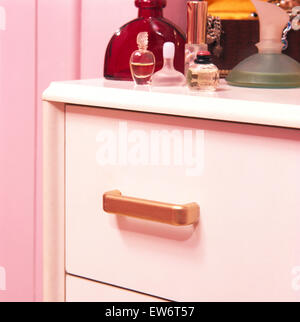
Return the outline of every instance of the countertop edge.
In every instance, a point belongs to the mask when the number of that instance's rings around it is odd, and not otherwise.
[[[168,115],[197,118],[244,123],[300,129],[300,106],[298,105],[261,102],[225,98],[203,97],[188,95],[180,95],[172,93],[151,92],[137,91],[132,96],[132,90],[105,87],[87,86],[63,82],[52,82],[49,87],[45,90],[42,97],[44,101],[60,102],[68,104],[107,108]]]

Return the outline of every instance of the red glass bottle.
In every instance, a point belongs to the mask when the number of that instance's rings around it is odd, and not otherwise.
[[[174,63],[175,69],[184,73],[185,46],[186,40],[184,33],[179,30],[173,23],[163,17],[163,9],[166,5],[166,0],[135,0],[135,4],[139,9],[138,18],[122,26],[113,36],[109,43],[106,51],[104,67],[104,78],[114,80],[132,80],[130,68],[130,59],[131,55],[137,48],[136,41],[137,35],[141,32],[148,32],[149,38],[149,51],[154,53],[156,62],[155,71],[160,70],[163,66],[163,46],[165,42],[173,42],[175,45],[175,56]]]

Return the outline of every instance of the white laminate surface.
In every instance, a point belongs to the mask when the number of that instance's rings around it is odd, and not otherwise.
[[[158,88],[145,86],[135,87],[133,82],[110,81],[103,79],[94,79],[63,82],[53,82],[44,93],[43,100],[61,102],[78,105],[84,105],[117,109],[173,115],[237,122],[296,128],[300,128],[300,89],[260,89],[232,87],[223,80],[218,91],[212,93],[208,92],[191,92],[187,87],[162,87]]]

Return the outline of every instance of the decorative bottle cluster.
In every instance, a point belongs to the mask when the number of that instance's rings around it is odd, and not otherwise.
[[[203,0],[187,0],[187,43],[183,33],[175,26],[163,17],[163,10],[168,0],[135,0],[135,4],[139,10],[138,18],[121,27],[114,35],[108,45],[105,57],[104,77],[108,79],[117,80],[133,80],[138,85],[169,86],[181,86],[185,84],[192,90],[215,91],[219,85],[219,70],[211,61],[211,54],[207,50],[207,41],[211,41],[211,24],[207,23],[213,18],[208,19],[208,2]],[[300,87],[300,64],[286,55],[282,55],[282,30],[289,23],[285,31],[293,26],[298,29],[298,16],[290,23],[288,14],[280,8],[264,1],[252,0],[258,12],[260,19],[260,41],[257,45],[259,53],[247,58],[232,70],[226,79],[229,85],[248,87]],[[219,26],[216,38],[220,44],[221,31]],[[298,14],[297,7],[293,9],[293,14]],[[209,29],[209,37],[207,37],[207,29]]]
[[[187,84],[191,90],[216,90],[219,83],[219,72],[217,67],[211,63],[210,59],[211,55],[207,50],[206,38],[207,14],[207,1],[193,0],[187,1],[187,11],[188,21],[187,36],[187,44],[184,35],[171,23],[163,18],[162,12],[166,4],[166,0],[135,0],[135,4],[139,9],[139,17],[120,28],[111,39],[106,52],[104,74],[105,78],[115,80],[133,80],[136,85],[169,86],[183,86]]]

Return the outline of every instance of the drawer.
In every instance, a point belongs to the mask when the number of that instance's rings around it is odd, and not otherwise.
[[[299,197],[300,189],[300,132],[295,130],[240,124],[95,108],[66,106],[66,269],[69,273],[112,284],[171,300],[182,301],[264,301],[299,300],[299,294],[293,288],[293,269],[299,265],[300,207]],[[198,224],[187,226],[176,226],[105,213],[102,202],[103,194],[116,189],[128,196],[181,205],[195,201],[200,207],[200,218]]]
[[[67,275],[66,278],[66,301],[69,302],[164,302],[157,298],[152,297],[127,290],[125,290],[112,286],[90,281],[85,279]]]

